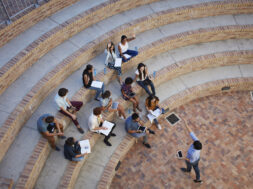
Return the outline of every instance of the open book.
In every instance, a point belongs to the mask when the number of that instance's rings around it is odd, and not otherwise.
[[[79,141],[81,149],[81,154],[90,153],[91,153],[91,149],[89,140],[81,140],[83,141]]]
[[[122,58],[116,58],[114,66],[117,67],[121,67],[122,63]]]
[[[161,115],[162,111],[158,108],[154,111],[150,110],[150,112],[147,116],[151,123],[152,123],[154,119],[159,117]]]
[[[91,86],[97,88],[102,88],[103,82],[97,81],[92,81]]]
[[[110,132],[114,125],[115,124],[108,121],[104,120],[106,121],[104,121],[102,126],[108,129],[106,130],[99,130],[99,133],[101,133],[107,136],[108,136]]]

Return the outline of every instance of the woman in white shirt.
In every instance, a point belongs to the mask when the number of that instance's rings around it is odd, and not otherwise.
[[[149,77],[147,68],[145,64],[141,63],[140,63],[137,68],[136,72],[135,73],[136,77],[135,75],[135,80],[133,81],[137,81],[138,84],[146,91],[149,96],[151,95],[155,96],[155,94],[156,94],[154,85],[151,79],[151,77]],[[150,86],[152,93],[150,91],[148,87],[149,86]]]
[[[106,51],[107,55],[106,57],[105,64],[108,68],[116,70],[117,74],[118,80],[120,83],[121,85],[121,67],[115,67],[115,63],[117,56],[115,52],[115,45],[111,42],[110,41],[107,45]]]
[[[128,42],[132,41],[132,40],[136,39],[135,35],[131,38],[127,38],[127,36],[123,35],[121,37],[121,41],[118,46],[118,49],[123,62],[126,62],[135,56],[139,55],[138,54],[138,51],[131,50],[127,49],[129,48]]]

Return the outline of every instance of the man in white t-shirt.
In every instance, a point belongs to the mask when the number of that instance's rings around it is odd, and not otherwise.
[[[189,128],[188,124],[184,121],[185,123],[185,125],[190,134],[191,137],[194,142],[193,143],[188,150],[187,155],[185,159],[186,164],[187,168],[182,168],[180,169],[184,172],[191,172],[191,170],[192,166],[194,170],[196,175],[196,179],[193,181],[197,183],[202,183],[202,180],[200,180],[200,173],[198,165],[200,158],[200,153],[202,148],[202,144],[201,143],[195,135],[193,131]]]
[[[132,38],[127,38],[127,36],[123,35],[121,37],[121,41],[118,46],[118,49],[123,62],[126,62],[132,58],[138,55],[138,51],[132,50],[127,49],[129,48],[128,42],[132,41],[132,40],[136,39],[135,35],[134,34]]]
[[[102,111],[101,107],[98,107],[93,109],[93,113],[90,115],[88,123],[89,129],[90,131],[100,133],[99,131],[106,130],[107,128],[102,126],[104,121],[101,114],[102,112]],[[115,136],[117,135],[113,133],[113,129],[114,129],[116,125],[114,125],[110,132],[106,137],[105,135],[104,142],[107,146],[111,146],[111,143],[108,141],[111,136]]]
[[[67,98],[68,89],[64,88],[60,88],[62,89],[59,89],[58,93],[55,97],[55,101],[57,105],[59,112],[66,116],[68,116],[73,122],[77,128],[79,132],[83,134],[84,132],[82,128],[80,126],[77,120],[77,118],[75,114],[76,111],[79,111],[83,104],[81,101],[69,101],[68,96]]]

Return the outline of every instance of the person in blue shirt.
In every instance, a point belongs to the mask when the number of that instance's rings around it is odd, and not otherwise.
[[[190,134],[190,136],[194,142],[193,143],[188,150],[187,155],[185,159],[186,165],[187,168],[182,168],[180,169],[184,172],[191,172],[192,166],[194,170],[196,175],[196,179],[193,181],[197,183],[202,183],[202,180],[200,180],[200,173],[198,165],[200,158],[200,153],[202,148],[202,144],[201,143],[194,133],[189,127],[188,125],[184,120],[185,124],[185,125]]]
[[[148,138],[147,133],[154,134],[156,133],[150,129],[145,129],[145,131],[138,130],[139,126],[144,126],[144,125],[143,121],[142,121],[137,113],[133,113],[132,116],[130,116],[126,119],[125,124],[125,129],[127,133],[136,138],[138,138],[143,137],[144,139],[143,143],[147,148],[151,148],[150,144],[148,142]]]

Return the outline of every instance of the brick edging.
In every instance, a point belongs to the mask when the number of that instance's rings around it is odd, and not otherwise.
[[[0,177],[0,188],[3,189],[12,189],[13,185],[13,183],[14,183],[12,179],[11,179]]]
[[[127,10],[134,8],[138,6],[147,4],[159,0],[144,0],[140,1],[132,0],[115,0],[111,1],[107,1],[89,9],[85,11],[57,26],[42,35],[36,40],[31,43],[3,66],[0,69],[0,95],[19,77],[31,66],[43,56],[51,50],[63,42],[79,32],[100,21],[114,15]],[[104,14],[105,11],[108,14]]]
[[[253,32],[249,31],[253,30],[253,26],[227,26],[225,27],[220,27],[202,30],[198,30],[186,32],[172,36],[161,39],[155,42],[140,49],[140,54],[136,57],[131,60],[128,64],[123,64],[123,70],[128,69],[134,66],[138,63],[151,57],[155,55],[174,48],[187,45],[204,41],[205,40],[209,41],[214,40],[245,37],[251,38],[249,36],[253,35]],[[58,67],[47,75],[49,78],[45,78],[36,85],[23,100],[0,129],[0,133],[1,141],[5,143],[1,145],[1,149],[3,152],[4,146],[6,151],[8,150],[8,146],[10,146],[15,137],[23,125],[23,124],[40,104],[39,100],[43,100],[48,93],[54,88],[56,84],[51,82],[50,78],[59,79],[61,79],[59,75],[64,74],[64,70],[69,69],[68,65],[64,60],[61,69]],[[98,74],[97,78],[103,80],[106,84],[112,79],[113,75],[113,71],[109,70],[105,78],[103,73]],[[89,45],[85,52],[94,51],[89,49]],[[194,40],[190,42],[189,38],[193,36]],[[210,38],[210,36],[215,36],[218,38]],[[1,153],[2,157],[4,156],[5,152]],[[248,31],[250,35],[246,35]],[[65,74],[63,77],[67,77]]]
[[[170,108],[170,111],[184,104],[188,103],[193,100],[207,96],[218,94],[224,92],[220,89],[225,86],[230,86],[231,88],[228,92],[235,91],[246,91],[253,90],[253,77],[246,78],[237,78],[218,80],[201,84],[185,90],[174,95],[165,100],[161,104],[164,109]],[[130,150],[134,143],[134,138],[127,135],[122,141],[117,148],[111,157],[106,166],[104,170],[100,180],[97,186],[97,189],[109,189],[112,181],[115,174],[115,167],[117,166],[118,162],[123,160],[128,151]],[[150,124],[148,120],[145,124]]]

